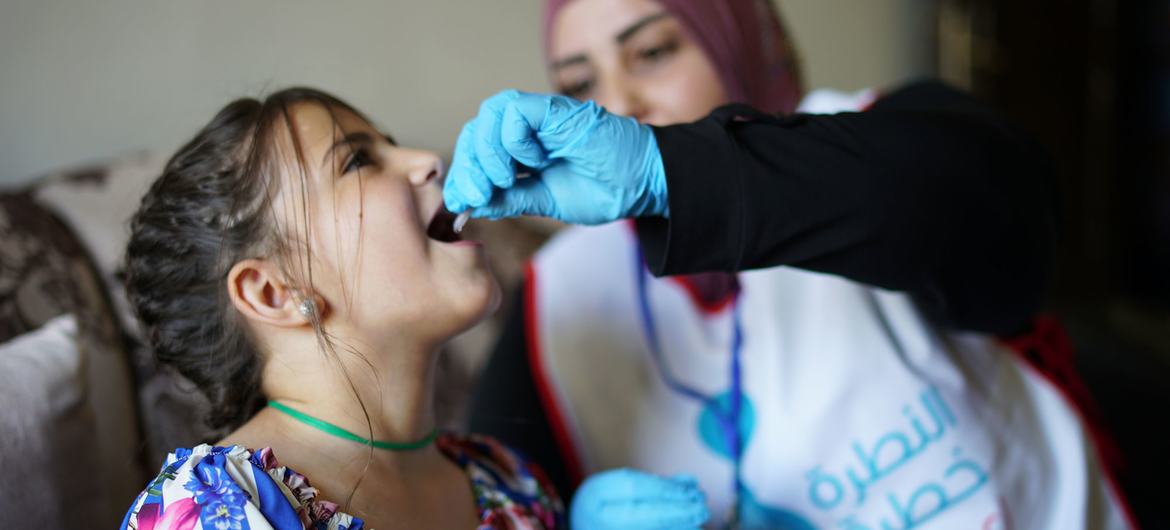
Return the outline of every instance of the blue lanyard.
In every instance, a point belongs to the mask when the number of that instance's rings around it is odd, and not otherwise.
[[[678,380],[671,371],[663,355],[659,341],[655,321],[648,301],[648,271],[640,248],[636,251],[635,272],[638,282],[638,300],[642,326],[648,344],[650,356],[661,379],[672,392],[701,403],[714,415],[731,452],[733,463],[733,489],[734,500],[733,519],[738,511],[740,495],[742,488],[741,474],[742,440],[738,427],[742,402],[741,355],[743,336],[738,292],[734,295],[733,308],[733,322],[730,364],[730,410],[725,410],[714,398]]]

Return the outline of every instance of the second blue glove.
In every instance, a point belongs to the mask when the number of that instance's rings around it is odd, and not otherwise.
[[[695,530],[709,519],[705,496],[693,477],[683,475],[667,478],[627,468],[622,468],[603,472],[590,476],[578,489],[573,499],[570,516],[572,528],[586,530]]]

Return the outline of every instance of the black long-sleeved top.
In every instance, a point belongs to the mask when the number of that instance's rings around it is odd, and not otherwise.
[[[741,104],[723,107],[697,123],[654,128],[665,167],[671,216],[637,220],[638,233],[649,268],[657,275],[739,270],[782,265],[835,274],[863,283],[908,292],[931,319],[950,328],[996,333],[1019,332],[1038,309],[1049,270],[1056,229],[1053,167],[1036,144],[972,98],[937,83],[917,83],[880,97],[867,112],[826,115],[767,116]],[[575,486],[566,475],[528,366],[522,309],[518,303],[483,375],[472,403],[471,430],[497,437],[528,454],[545,468],[566,499]]]

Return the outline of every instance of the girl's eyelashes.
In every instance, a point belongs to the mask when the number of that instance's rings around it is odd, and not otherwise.
[[[343,175],[374,163],[365,146],[355,150],[350,154],[343,167],[342,172]]]

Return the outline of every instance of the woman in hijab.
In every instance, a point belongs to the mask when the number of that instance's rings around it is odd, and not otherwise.
[[[521,448],[549,470],[563,492],[573,493],[573,526],[589,528],[692,528],[708,522],[719,527],[802,529],[979,528],[1087,529],[1132,527],[1080,410],[1084,403],[1057,328],[1037,315],[1055,232],[1050,167],[1030,140],[964,94],[929,81],[881,92],[803,91],[793,48],[770,2],[759,0],[548,0],[544,20],[545,49],[556,96],[506,91],[487,100],[461,135],[444,194],[448,208],[490,218],[537,213],[580,224],[635,220],[563,231],[531,260],[518,303],[473,400],[472,427]],[[516,162],[538,169],[534,179],[509,179]],[[627,189],[604,179],[627,173],[644,175]]]

